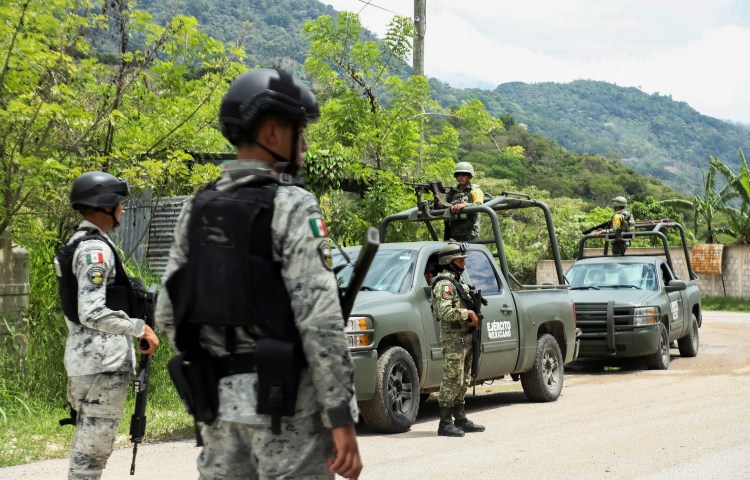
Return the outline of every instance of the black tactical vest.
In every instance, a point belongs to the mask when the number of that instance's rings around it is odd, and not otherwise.
[[[106,306],[111,310],[122,310],[131,317],[142,318],[142,311],[138,313],[132,285],[116,250],[97,228],[90,227],[82,227],[77,230],[87,233],[71,243],[58,248],[56,256],[56,275],[58,282],[58,290],[62,309],[67,319],[76,324],[81,324],[78,314],[78,284],[77,279],[72,270],[74,253],[80,243],[86,240],[97,239],[106,243],[113,252],[115,259],[115,279],[112,285],[106,285]]]
[[[194,196],[188,230],[189,259],[166,284],[173,304],[177,326],[176,341],[178,350],[183,351],[196,347],[200,325],[224,327],[256,327],[267,337],[300,343],[299,336],[294,320],[289,297],[281,273],[281,266],[273,261],[271,227],[278,180],[269,176],[263,176],[248,184],[220,191],[216,190],[215,184],[210,184]]]

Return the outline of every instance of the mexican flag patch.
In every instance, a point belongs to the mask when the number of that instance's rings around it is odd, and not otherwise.
[[[314,237],[328,237],[327,229],[323,220],[321,219],[310,219],[310,224]]]
[[[87,264],[104,263],[104,259],[103,252],[99,251],[94,251],[96,252],[92,252],[85,255],[86,261]]]
[[[452,295],[452,289],[450,284],[447,284],[442,286],[442,295],[444,299],[449,299]]]

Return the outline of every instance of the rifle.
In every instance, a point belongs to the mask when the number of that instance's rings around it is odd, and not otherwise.
[[[142,441],[145,434],[146,422],[146,407],[148,391],[148,386],[150,374],[149,372],[151,359],[151,355],[147,355],[141,354],[137,374],[134,380],[135,405],[134,412],[131,416],[130,433],[133,446],[133,456],[130,471],[130,475],[134,475],[137,451],[138,446]],[[144,295],[144,319],[146,324],[153,329],[154,327],[154,311],[157,295],[157,287],[154,283]],[[141,348],[148,348],[148,343],[141,339]]]
[[[453,190],[453,187],[444,186],[441,181],[436,182],[432,181],[427,183],[405,182],[405,184],[414,187],[417,198],[417,204],[421,207],[424,203],[425,207],[427,202],[422,200],[421,195],[424,193],[432,193],[434,197],[434,207],[439,208],[448,208],[451,206],[451,202],[446,201],[443,195],[448,194]]]
[[[379,248],[380,243],[378,230],[374,227],[369,227],[364,242],[361,247],[358,257],[353,267],[353,271],[347,288],[344,292],[340,291],[340,301],[345,325],[353,308],[354,302],[369,270],[369,268]],[[348,256],[341,250],[347,260]]]
[[[478,372],[479,356],[480,358],[482,339],[482,327],[481,322],[484,317],[481,313],[481,306],[489,303],[482,295],[481,290],[476,290],[472,285],[470,288],[469,296],[473,304],[473,309],[477,316],[478,320],[476,327],[473,327],[472,332],[473,336],[472,341],[472,349],[473,355],[470,373],[472,378],[473,386],[473,394],[475,395],[476,380]]]
[[[582,234],[588,234],[596,230],[604,229],[608,227],[611,221],[611,219],[594,226],[587,229],[582,232]]]

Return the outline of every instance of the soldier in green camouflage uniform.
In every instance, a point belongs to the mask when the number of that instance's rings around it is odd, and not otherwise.
[[[627,208],[628,203],[626,198],[622,196],[617,196],[612,199],[612,205],[614,213],[610,220],[606,230],[603,232],[598,232],[594,235],[599,236],[603,234],[608,234],[612,236],[619,232],[620,234],[633,231],[635,225],[635,221],[633,215]],[[616,255],[624,255],[626,250],[630,244],[630,240],[618,239],[612,240],[612,253]]]
[[[466,206],[480,205],[484,204],[484,193],[477,185],[469,183],[474,175],[473,166],[468,162],[459,162],[454,169],[454,176],[458,182],[445,199],[451,204],[451,210],[456,217],[446,223],[445,240],[466,241],[476,240],[480,233],[479,213],[466,214],[461,212]]]
[[[282,417],[280,435],[270,431],[271,416],[256,414],[258,380],[257,373],[242,373],[220,378],[218,420],[200,430],[205,445],[197,460],[201,479],[229,479],[284,478],[333,479],[335,473],[346,478],[357,478],[362,468],[354,425],[358,417],[354,383],[354,367],[345,336],[336,280],[332,272],[327,235],[318,203],[311,193],[298,186],[280,183],[274,197],[270,240],[273,247],[273,260],[278,266],[290,299],[295,324],[300,336],[307,366],[302,370],[294,417]],[[216,191],[235,188],[259,175],[281,176],[287,178],[301,165],[307,147],[302,132],[307,123],[318,118],[317,103],[309,90],[283,72],[272,69],[258,69],[243,74],[232,83],[222,103],[221,123],[224,135],[238,147],[238,159],[224,163]],[[188,238],[193,197],[186,202],[176,224],[173,242],[163,284],[189,259]],[[202,324],[199,343],[214,357],[228,356],[225,328]],[[174,345],[176,329],[172,298],[163,290],[156,305],[156,322]],[[259,332],[249,332],[236,327],[236,354],[254,353]],[[285,110],[276,110],[277,102],[283,102]]]
[[[130,377],[135,368],[135,352],[133,341],[137,337],[149,343],[149,349],[138,348],[141,353],[152,354],[159,342],[152,329],[140,318],[131,318],[125,311],[108,309],[107,289],[115,280],[117,258],[111,248],[107,233],[118,225],[124,209],[121,203],[128,194],[127,183],[103,172],[87,172],[76,178],[71,191],[71,206],[83,214],[84,219],[67,244],[71,244],[86,235],[85,228],[94,231],[104,239],[90,238],[80,241],[73,254],[72,273],[77,294],[74,308],[78,318],[74,320],[66,316],[68,335],[65,347],[64,363],[68,377],[67,397],[72,409],[76,411],[76,430],[72,439],[68,479],[99,479],[112,450],[124,408]],[[56,258],[56,274],[62,278],[63,273]]]
[[[480,432],[486,430],[483,426],[475,424],[465,416],[464,396],[470,382],[470,371],[472,360],[472,337],[471,328],[477,326],[479,318],[456,289],[460,287],[468,296],[469,286],[464,282],[463,275],[465,264],[465,245],[452,242],[444,246],[439,252],[439,263],[443,268],[434,281],[432,292],[432,307],[436,320],[440,321],[440,339],[443,350],[443,374],[438,399],[440,411],[439,436],[464,436],[464,432]]]

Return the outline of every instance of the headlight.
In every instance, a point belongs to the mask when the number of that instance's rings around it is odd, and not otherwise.
[[[635,308],[634,313],[634,325],[638,326],[656,324],[659,322],[659,312],[658,307],[641,307],[639,308]]]
[[[372,343],[373,337],[372,320],[368,317],[349,317],[345,330],[348,339],[349,347],[369,347]]]

